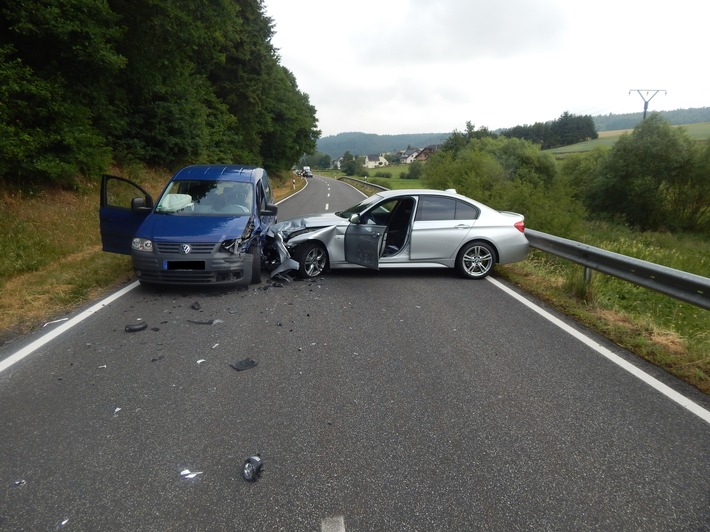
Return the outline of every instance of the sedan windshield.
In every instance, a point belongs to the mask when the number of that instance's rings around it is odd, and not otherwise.
[[[343,218],[348,219],[354,214],[359,214],[365,210],[370,206],[382,199],[378,194],[376,194],[365,199],[361,202],[345,210],[334,213],[338,216]]]

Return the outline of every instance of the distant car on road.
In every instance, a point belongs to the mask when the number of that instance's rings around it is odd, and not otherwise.
[[[277,209],[267,173],[262,168],[236,165],[200,165],[183,168],[172,177],[156,203],[146,191],[135,183],[121,177],[105,175],[102,179],[100,205],[100,230],[104,251],[131,255],[136,276],[143,283],[199,285],[212,283],[245,285],[261,282],[262,252],[267,230],[276,221]]]
[[[272,269],[277,266],[282,269],[287,263],[304,278],[316,277],[329,268],[333,269],[360,266],[373,269],[400,267],[443,267],[454,268],[464,277],[477,280],[486,277],[496,265],[522,261],[527,256],[529,244],[524,234],[524,215],[498,211],[453,191],[412,189],[380,192],[344,211],[291,219],[273,225],[268,232],[272,241],[266,245]]]

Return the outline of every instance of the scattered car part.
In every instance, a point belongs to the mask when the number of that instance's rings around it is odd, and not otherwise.
[[[259,454],[256,454],[247,458],[243,464],[242,475],[245,480],[252,482],[256,481],[262,472],[263,462]]]
[[[230,364],[231,367],[237,371],[242,371],[250,369],[254,367],[259,363],[250,358],[247,358],[240,361]]]
[[[147,327],[147,322],[144,321],[139,323],[126,325],[125,330],[125,332],[138,332],[146,329]]]

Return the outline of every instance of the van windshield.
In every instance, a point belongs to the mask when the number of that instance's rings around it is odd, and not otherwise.
[[[193,215],[217,215],[226,216],[248,215],[254,212],[254,196],[252,184],[243,182],[225,181],[210,181],[201,180],[197,181],[172,181],[162,195],[154,212],[162,214]]]

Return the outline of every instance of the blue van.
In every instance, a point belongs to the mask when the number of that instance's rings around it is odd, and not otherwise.
[[[193,285],[212,284],[232,284],[247,285],[261,282],[262,253],[267,230],[276,222],[277,209],[267,173],[263,168],[237,165],[197,165],[183,168],[173,176],[155,203],[149,194],[139,185],[121,177],[106,175],[102,177],[99,216],[103,251],[131,255],[136,276],[141,283]]]

